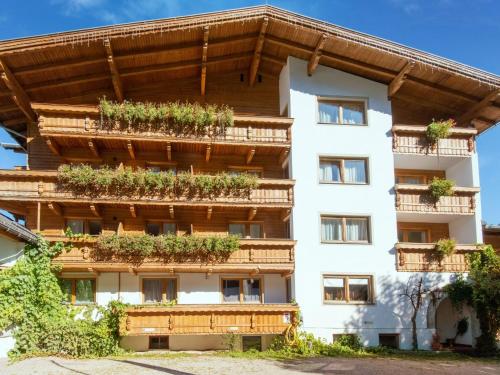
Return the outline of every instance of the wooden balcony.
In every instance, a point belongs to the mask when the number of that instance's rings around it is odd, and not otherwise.
[[[273,273],[292,274],[294,269],[294,247],[296,241],[287,239],[240,239],[240,249],[235,252],[227,259],[219,261],[204,262],[190,261],[183,262],[177,261],[167,262],[154,259],[147,259],[139,264],[128,263],[118,259],[100,259],[98,254],[94,253],[93,248],[96,238],[89,237],[80,239],[72,240],[73,248],[68,252],[63,252],[52,261],[56,264],[60,264],[66,272],[73,271],[77,272],[81,271],[104,272],[200,272],[209,273],[213,272],[254,273]],[[69,242],[68,238],[61,236],[45,236],[47,240]]]
[[[474,215],[476,206],[475,194],[479,192],[479,188],[475,188],[453,187],[454,195],[441,197],[436,203],[429,192],[429,187],[425,185],[398,184],[395,186],[396,200],[396,208],[398,212],[434,214],[467,215]]]
[[[397,270],[401,272],[468,272],[467,254],[477,250],[477,245],[457,245],[454,254],[446,256],[442,260],[436,255],[435,248],[435,244],[431,243],[396,243],[397,259]]]
[[[88,204],[92,202],[102,204],[145,205],[166,206],[222,206],[291,208],[293,204],[293,180],[279,179],[259,179],[257,188],[252,190],[248,196],[193,197],[183,196],[158,196],[136,197],[104,196],[88,197],[60,190],[57,183],[57,171],[32,171],[0,170],[0,201],[35,202],[42,202],[77,203]]]
[[[82,106],[33,103],[33,108],[39,115],[39,130],[41,135],[55,144],[55,149],[62,148],[81,147],[82,143],[95,142],[94,149],[115,149],[123,147],[126,142],[132,142],[149,150],[152,148],[165,149],[171,145],[184,145],[182,150],[195,151],[197,146],[210,145],[214,153],[223,152],[225,147],[230,152],[238,151],[237,146],[244,146],[243,152],[247,152],[248,147],[259,148],[258,153],[266,153],[279,155],[290,148],[291,140],[291,127],[294,119],[281,117],[249,116],[235,115],[234,120],[234,126],[225,129],[222,134],[208,135],[203,137],[161,132],[146,129],[136,130],[130,127],[122,130],[109,130],[103,127],[98,108],[94,106]]]
[[[120,327],[120,335],[186,335],[227,334],[231,333],[238,334],[282,334],[295,318],[295,313],[299,310],[298,306],[290,304],[219,304],[217,305],[178,305],[170,307],[138,306],[127,310],[127,317],[122,320]]]
[[[431,145],[426,138],[426,127],[415,125],[394,125],[392,129],[393,137],[393,151],[399,154],[422,155],[461,157],[469,157],[474,153],[475,147],[475,136],[477,133],[477,129],[461,128],[455,128],[451,129],[449,138],[442,139],[435,145]]]

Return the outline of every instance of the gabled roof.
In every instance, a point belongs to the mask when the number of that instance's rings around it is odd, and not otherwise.
[[[20,241],[33,243],[37,241],[37,237],[35,233],[32,232],[28,229],[22,225],[14,221],[2,214],[0,214],[0,233],[5,233],[14,237],[17,237]]]
[[[5,41],[0,42],[0,102],[0,119],[7,127],[21,133],[25,130],[26,122],[36,120],[36,115],[30,107],[29,102],[95,103],[97,98],[103,95],[120,99],[162,80],[200,77],[201,82],[214,74],[238,71],[248,73],[251,82],[257,73],[277,77],[289,55],[309,61],[309,73],[313,73],[318,63],[390,85],[390,93],[395,103],[411,104],[417,114],[424,110],[438,117],[454,116],[464,125],[473,125],[483,131],[500,120],[500,77],[496,75],[447,59],[382,39],[270,6],[259,6],[248,8],[182,17],[88,29]]]

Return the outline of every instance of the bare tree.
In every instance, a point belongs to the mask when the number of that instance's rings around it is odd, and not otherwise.
[[[410,302],[413,310],[411,319],[412,327],[412,350],[418,350],[417,323],[416,321],[418,313],[423,303],[423,299],[425,295],[433,292],[429,289],[425,288],[422,276],[420,279],[416,280],[412,278],[409,279],[406,286],[403,291],[401,296],[407,298]]]

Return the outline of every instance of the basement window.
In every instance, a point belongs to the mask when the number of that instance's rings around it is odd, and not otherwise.
[[[149,349],[152,350],[164,350],[169,349],[169,337],[167,336],[149,336]]]
[[[251,350],[262,351],[262,340],[261,336],[242,336],[242,347],[243,351],[247,351]]]
[[[379,346],[387,347],[388,348],[399,349],[399,334],[379,334]]]

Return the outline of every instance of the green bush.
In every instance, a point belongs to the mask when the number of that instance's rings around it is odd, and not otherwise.
[[[234,125],[234,111],[227,106],[207,105],[202,106],[197,103],[184,103],[176,102],[160,104],[125,101],[121,103],[108,101],[105,97],[100,99],[99,106],[102,127],[109,130],[130,128],[141,131],[148,130],[185,135],[205,136],[210,135],[220,135],[225,133],[225,129]]]
[[[90,196],[101,196],[99,195],[134,197],[151,196],[187,195],[189,197],[212,197],[224,195],[229,196],[248,196],[251,190],[258,186],[257,177],[250,174],[231,175],[224,172],[214,175],[193,175],[188,172],[179,172],[176,176],[172,171],[160,172],[155,172],[143,169],[134,170],[129,167],[112,169],[106,166],[96,169],[89,165],[81,164],[79,165],[61,165],[58,170],[58,189],[65,191],[71,191],[76,194]]]
[[[234,235],[224,236],[206,236],[188,235],[184,236],[168,235],[164,235],[154,236],[146,234],[142,235],[114,235],[103,235],[99,236],[95,247],[92,256],[95,260],[102,261],[106,260],[119,259],[123,261],[135,263],[141,263],[147,258],[151,258],[166,262],[171,261],[183,262],[190,261],[225,261],[231,254],[239,249],[239,237]]]
[[[432,197],[436,202],[443,196],[451,196],[454,194],[453,187],[455,186],[455,182],[451,180],[444,179],[436,177],[435,176],[429,185],[429,190]]]
[[[441,259],[445,257],[445,256],[449,256],[453,254],[455,252],[456,246],[456,241],[452,239],[441,239],[436,243],[435,247],[435,251],[439,257]]]
[[[455,121],[452,119],[447,119],[449,120],[434,121],[429,124],[426,129],[426,135],[428,140],[433,144],[437,143],[441,139],[446,138],[449,136],[451,128],[456,125]]]
[[[345,334],[347,335],[341,335],[335,340],[334,345],[339,346],[346,347],[356,351],[361,349],[364,347],[363,346],[358,335],[353,334],[351,335]]]

